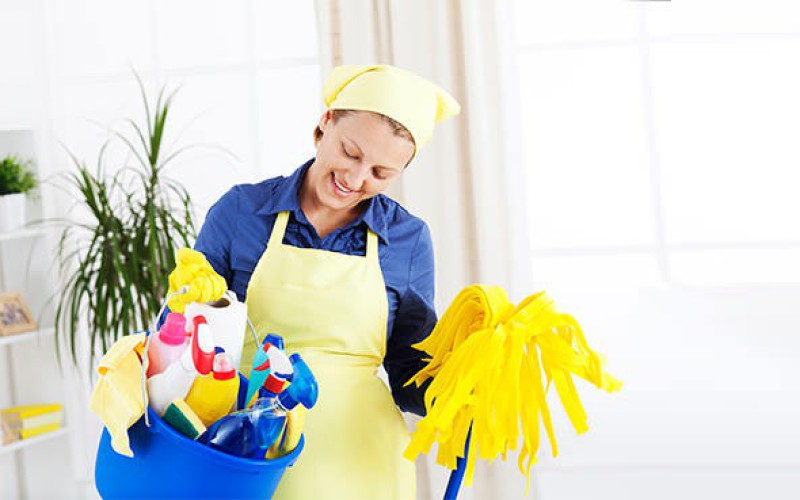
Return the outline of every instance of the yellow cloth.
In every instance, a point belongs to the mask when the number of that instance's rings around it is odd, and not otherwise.
[[[426,392],[425,401],[427,415],[419,423],[405,454],[412,461],[421,453],[427,453],[435,440],[440,444],[436,462],[455,470],[457,456],[463,456],[467,434],[471,424],[472,432],[464,483],[471,485],[476,458],[492,460],[517,448],[521,430],[523,442],[518,464],[529,485],[531,468],[537,459],[540,421],[544,424],[554,457],[558,451],[549,411],[545,397],[551,381],[555,383],[559,398],[576,431],[582,433],[588,430],[587,419],[572,379],[573,374],[609,392],[620,390],[621,382],[604,371],[601,357],[589,348],[578,323],[570,316],[556,311],[553,301],[543,292],[529,296],[514,308],[501,287],[473,285],[462,290],[445,312],[429,337],[415,346],[432,355],[429,364],[407,383],[420,384],[433,376],[433,381]],[[547,386],[542,383],[542,370],[547,380]]]
[[[142,384],[141,379],[142,359],[146,337],[146,333],[141,333],[122,337],[111,347],[101,360],[98,369],[100,377],[90,399],[90,408],[101,418],[111,437],[111,445],[116,452],[129,457],[134,457],[130,446],[127,430],[144,414],[145,402],[142,395]]]
[[[459,113],[460,107],[457,101],[443,89],[433,83],[410,72],[388,65],[351,65],[334,67],[323,86],[323,100],[329,109],[343,109],[362,110],[376,112],[392,118],[406,127],[412,134],[418,151],[431,137],[435,124]]]
[[[248,314],[260,335],[273,331],[285,338],[287,352],[300,352],[317,378],[319,385],[319,401],[307,414],[304,430],[306,445],[296,464],[288,469],[279,484],[274,499],[340,499],[401,500],[414,498],[416,490],[414,464],[404,459],[402,453],[409,441],[409,434],[387,386],[376,375],[385,353],[388,306],[384,281],[378,257],[378,241],[375,233],[368,231],[366,256],[354,256],[314,249],[297,248],[282,244],[289,212],[281,212],[277,218],[266,250],[256,266],[247,290]],[[255,345],[248,335],[242,358],[242,372],[249,374]]]
[[[202,253],[188,248],[182,248],[177,251],[176,258],[176,267],[169,276],[169,293],[172,293],[187,285],[189,286],[187,293],[174,296],[168,302],[169,309],[174,312],[183,313],[187,305],[193,302],[211,302],[219,300],[223,295],[227,288],[225,280],[215,272]]]

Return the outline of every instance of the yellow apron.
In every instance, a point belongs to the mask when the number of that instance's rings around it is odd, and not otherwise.
[[[375,374],[385,355],[388,305],[383,277],[379,262],[377,234],[368,229],[366,256],[355,256],[314,249],[298,248],[282,244],[289,213],[281,212],[277,217],[267,248],[257,264],[248,286],[246,302],[249,316],[261,336],[273,331],[285,338],[287,352],[300,352],[318,379],[320,392],[317,404],[308,414],[304,431],[305,447],[296,464],[287,470],[275,494],[275,499],[346,499],[351,500],[414,499],[416,490],[414,464],[401,456],[409,441],[409,434],[388,388]],[[241,371],[249,376],[255,345],[251,336],[247,336],[243,351]]]

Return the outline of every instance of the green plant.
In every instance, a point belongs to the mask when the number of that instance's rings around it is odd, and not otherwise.
[[[78,365],[78,338],[84,326],[88,332],[90,358],[108,350],[109,346],[121,336],[147,328],[167,292],[167,277],[174,267],[176,248],[190,245],[196,236],[190,196],[182,185],[164,176],[164,169],[185,147],[165,157],[162,145],[174,91],[165,96],[164,87],[159,93],[152,114],[144,86],[137,75],[146,117],[146,130],[130,119],[126,121],[129,135],[113,130],[111,138],[100,148],[96,169],[92,170],[70,153],[75,170],[66,176],[78,206],[86,210],[79,224],[71,220],[62,220],[63,229],[58,244],[59,267],[63,276],[61,289],[54,297],[57,301],[55,324],[57,338],[66,341],[74,364]],[[106,150],[114,142],[122,145],[134,165],[123,164],[112,176],[106,173]]]
[[[31,168],[32,160],[22,161],[13,155],[8,155],[0,161],[0,196],[10,194],[21,193],[25,193],[35,188],[38,183]]]

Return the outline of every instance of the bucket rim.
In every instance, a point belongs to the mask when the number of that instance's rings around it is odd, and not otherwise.
[[[145,425],[146,432],[157,433],[164,433],[174,440],[185,441],[191,452],[199,454],[209,454],[217,460],[228,464],[234,467],[240,466],[262,468],[285,468],[291,466],[297,459],[304,446],[304,435],[302,435],[295,449],[283,456],[272,459],[254,459],[241,457],[223,452],[212,447],[198,442],[184,435],[165,422],[152,408],[148,407],[147,411],[150,419],[151,425],[156,430],[148,429]]]

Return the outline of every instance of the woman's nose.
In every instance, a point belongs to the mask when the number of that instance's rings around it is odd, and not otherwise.
[[[354,167],[347,170],[344,177],[344,180],[348,188],[352,190],[360,190],[362,187],[366,178],[367,171],[366,167],[358,166],[360,167]]]

